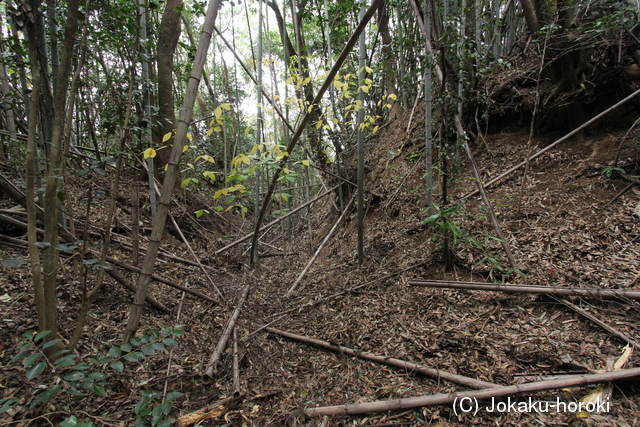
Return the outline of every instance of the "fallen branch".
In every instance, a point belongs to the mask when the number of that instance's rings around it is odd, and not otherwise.
[[[106,273],[123,286],[129,290],[135,295],[136,287],[116,270],[110,268],[106,268]],[[166,314],[170,313],[172,311],[170,309],[150,295],[146,295],[146,302],[153,307],[162,312]]]
[[[463,399],[467,399],[471,402],[493,398],[510,396],[516,394],[537,392],[558,389],[575,386],[617,381],[640,377],[640,368],[634,368],[598,374],[584,375],[577,375],[549,381],[542,381],[480,390],[476,390],[447,393],[386,401],[380,401],[303,409],[303,413],[309,417],[319,417],[327,415],[345,415],[368,414],[403,409],[408,409],[429,406],[455,404]],[[478,408],[482,410],[487,408]]]
[[[285,295],[285,297],[289,297],[291,294],[297,287],[302,279],[313,264],[319,255],[321,251],[346,215],[349,208],[355,199],[357,193],[354,193],[351,199],[345,207],[342,213],[334,225],[324,239],[316,251],[313,256],[309,261],[306,266],[300,274],[295,282]]]
[[[208,363],[205,368],[205,371],[203,375],[211,378],[218,373],[219,361],[221,355],[226,347],[240,313],[242,307],[248,295],[250,289],[250,285],[246,285],[235,309]]]
[[[245,396],[241,394],[209,405],[201,409],[179,417],[177,420],[177,427],[183,427],[191,425],[207,419],[220,418],[231,410],[235,409],[240,406]]]
[[[493,383],[479,380],[416,364],[399,359],[376,355],[372,353],[359,351],[346,347],[329,343],[329,342],[307,337],[268,327],[266,331],[291,339],[308,343],[334,351],[378,363],[403,369],[409,372],[416,372],[427,376],[445,380],[465,386],[480,389],[501,387],[500,385]]]
[[[557,296],[573,296],[590,297],[600,299],[604,299],[627,298],[636,300],[640,299],[640,290],[634,290],[618,289],[614,290],[608,289],[576,288],[567,288],[524,285],[462,282],[431,280],[411,280],[407,283],[412,286],[454,289],[460,289],[480,291],[494,291],[515,293],[538,294],[545,294]]]

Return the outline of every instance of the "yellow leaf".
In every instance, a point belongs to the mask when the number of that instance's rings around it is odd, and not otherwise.
[[[373,135],[374,134],[378,131],[379,127],[377,126],[375,126],[372,131]]]
[[[212,163],[216,163],[215,162],[214,158],[211,155],[205,154],[200,157],[203,158],[203,159]]]
[[[393,94],[389,94],[387,98],[395,101],[396,99],[397,101],[397,95],[392,93]]]
[[[314,105],[309,105],[307,109],[308,113],[311,113],[314,107]]]
[[[332,120],[332,121],[336,126],[339,122],[339,121],[338,119],[334,117]]]
[[[189,185],[190,181],[191,183],[192,178],[186,178],[182,180],[181,184],[181,188],[184,188]]]
[[[150,158],[154,158],[156,155],[157,154],[155,149],[151,148],[147,148],[143,153],[143,158],[145,159]]]
[[[291,84],[293,82],[294,78],[295,77],[290,77],[286,79],[285,84]]]
[[[230,104],[226,103],[222,103],[221,105],[220,103],[220,106],[223,110],[227,111],[231,110],[231,108]]]
[[[184,145],[183,148],[182,153],[186,152],[189,148],[190,146],[188,145]]]
[[[322,127],[323,121],[321,118],[320,120],[318,120],[315,127],[317,128],[315,129],[320,129],[321,125]]]
[[[373,69],[367,66],[365,66],[365,71],[368,73],[373,73]]]
[[[192,137],[191,133],[187,133],[187,135],[186,136],[189,141],[192,141],[193,137]]]
[[[370,90],[371,86],[361,86],[361,90],[364,92],[368,94]]]
[[[245,136],[249,135],[249,134],[251,131],[252,130],[250,126],[248,126],[245,128],[244,135]]]
[[[171,138],[172,134],[172,132],[169,132],[163,136],[162,143],[166,142]]]
[[[206,136],[207,134],[207,137],[211,136],[214,130],[214,129],[210,127],[207,131]]]
[[[302,160],[301,163],[305,166],[309,167],[310,165],[310,164],[309,160]]]
[[[222,115],[222,109],[219,105],[214,111],[214,114],[216,119],[220,119]]]
[[[213,131],[217,132],[221,132],[222,130],[223,129],[219,126],[217,126],[213,128]]]

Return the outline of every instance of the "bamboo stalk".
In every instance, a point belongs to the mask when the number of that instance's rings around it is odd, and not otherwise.
[[[346,215],[349,208],[355,199],[355,198],[358,193],[354,193],[354,194],[342,213],[334,225],[326,236],[323,241],[318,248],[313,256],[309,261],[304,269],[300,274],[295,282],[285,295],[285,297],[289,297],[294,290],[296,289],[300,282],[314,262],[315,262],[321,251]]]
[[[205,368],[205,371],[203,375],[212,378],[218,371],[219,359],[227,345],[231,334],[235,327],[235,325],[241,311],[243,305],[248,295],[250,289],[250,285],[246,285],[235,309],[210,359]]]
[[[578,296],[602,299],[627,298],[636,300],[640,299],[640,290],[615,289],[617,290],[606,289],[584,288],[567,288],[524,285],[483,283],[443,281],[433,280],[410,280],[407,284],[414,286],[438,288],[459,289],[482,291],[495,291],[515,293],[538,294],[546,294],[558,296]]]
[[[379,356],[369,352],[363,352],[346,347],[329,343],[329,342],[300,335],[268,327],[265,330],[272,333],[291,339],[311,344],[334,351],[377,363],[395,367],[411,372],[416,372],[428,376],[449,381],[460,385],[480,389],[502,387],[497,384],[463,376],[432,368],[427,367],[402,360],[390,357]]]
[[[454,392],[385,401],[379,401],[322,407],[307,408],[302,411],[307,417],[319,417],[327,415],[345,415],[368,414],[387,411],[441,405],[456,405],[465,399],[469,402],[509,396],[518,394],[545,391],[568,387],[624,380],[640,377],[640,368],[634,368],[598,374],[577,375],[559,379],[526,383],[518,385],[506,386],[480,390]],[[481,410],[489,408],[477,407]],[[609,402],[604,402],[607,408]]]
[[[167,279],[162,277],[155,274],[151,274],[151,279],[187,293],[191,295],[205,300],[212,303],[217,304],[216,300],[204,294],[194,290],[185,287]],[[133,272],[140,274],[142,270],[140,268],[136,267],[118,260],[108,255],[107,259],[110,263],[114,264]]]

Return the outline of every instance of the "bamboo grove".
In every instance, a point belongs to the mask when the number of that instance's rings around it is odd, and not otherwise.
[[[582,96],[601,96],[590,81],[609,78],[613,68],[640,66],[638,45],[638,4],[632,1],[508,0],[375,0],[368,2],[313,0],[268,1],[112,0],[59,1],[9,0],[0,5],[1,99],[0,161],[3,168],[24,173],[24,189],[13,189],[3,180],[2,191],[16,195],[28,212],[29,251],[39,330],[51,330],[50,340],[58,338],[56,292],[61,252],[76,252],[83,260],[100,265],[92,288],[85,286],[78,328],[67,346],[74,348],[81,338],[84,320],[108,270],[108,247],[117,191],[125,184],[133,198],[147,200],[153,225],[123,342],[129,341],[136,333],[167,221],[171,221],[171,200],[195,191],[208,199],[208,206],[188,214],[220,221],[224,212],[252,222],[250,262],[256,265],[263,228],[331,190],[342,213],[355,202],[358,211],[359,263],[363,263],[364,202],[368,195],[364,182],[366,149],[386,125],[424,100],[424,116],[413,119],[424,124],[425,193],[428,213],[448,204],[446,188],[456,180],[463,162],[473,163],[469,144],[483,145],[483,135],[492,124],[492,117],[515,106],[508,104],[510,87],[524,88],[528,95],[519,99],[519,113],[530,119],[532,128],[554,127],[559,104],[565,106],[560,120],[572,130],[586,120]],[[111,197],[110,213],[105,224],[93,224],[89,213],[83,224],[70,214],[80,206],[91,212],[91,197]],[[89,180],[93,177],[109,177],[112,187],[100,189],[101,194],[71,194],[66,183],[71,178]],[[88,229],[94,225],[104,230],[99,249],[85,245]],[[434,200],[435,181],[442,185],[441,200]],[[528,64],[515,63],[513,57],[526,53]],[[37,221],[42,221],[43,234],[38,236]],[[507,81],[497,82],[495,75],[508,76]],[[490,212],[491,202],[482,195]]]

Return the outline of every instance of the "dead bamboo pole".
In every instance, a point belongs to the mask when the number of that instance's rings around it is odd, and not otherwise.
[[[636,300],[640,300],[640,290],[614,289],[576,288],[564,288],[528,285],[501,284],[466,282],[462,282],[431,280],[411,280],[407,282],[411,286],[415,286],[437,288],[460,289],[482,291],[494,291],[515,293],[538,294],[547,294],[557,296],[573,296],[590,297],[600,299],[604,299],[627,298]]]
[[[619,338],[623,341],[633,346],[640,351],[640,343],[634,340],[625,334],[619,331],[613,327],[607,324],[578,306],[569,301],[565,299],[558,299],[559,302],[573,310],[577,313],[593,322],[613,335]]]
[[[187,288],[172,281],[155,274],[151,275],[152,280],[159,282],[184,292],[191,295],[205,300],[212,303],[217,304],[218,302],[214,299],[200,292]],[[121,267],[132,272],[140,274],[142,269],[131,265],[118,260],[111,256],[107,256],[107,261],[113,264]]]
[[[379,401],[322,407],[307,408],[302,411],[307,417],[319,417],[327,415],[347,415],[368,414],[387,411],[441,405],[457,405],[465,399],[470,402],[475,402],[488,399],[510,396],[517,394],[536,392],[607,382],[612,382],[640,377],[640,368],[634,368],[598,374],[577,375],[559,379],[526,383],[518,385],[504,386],[487,389],[446,393],[385,401]],[[478,407],[479,410],[489,411],[490,407]],[[601,402],[609,409],[609,402]],[[585,407],[583,403],[583,411]]]
[[[619,107],[640,94],[640,89],[639,89],[620,101],[581,125],[575,129],[546,147],[531,156],[495,178],[485,183],[485,188],[490,186],[500,181],[533,160],[541,156],[548,151],[565,141]],[[480,190],[476,190],[460,197],[461,200],[477,195]]]
[[[314,254],[298,277],[295,282],[285,295],[285,297],[289,297],[296,288],[309,269],[314,263],[322,250],[346,215],[349,208],[355,199],[357,193],[354,193],[351,199],[345,207],[342,213]]]
[[[121,274],[117,270],[109,268],[105,268],[106,273],[128,290],[135,294],[136,290],[135,286]],[[146,302],[153,307],[162,312],[166,314],[170,313],[172,311],[150,295],[146,295]]]
[[[500,385],[493,383],[462,376],[437,369],[427,367],[402,360],[390,357],[379,356],[369,352],[363,352],[346,347],[329,343],[329,342],[300,335],[268,327],[267,326],[266,331],[291,339],[311,344],[337,352],[385,365],[403,369],[409,372],[416,372],[427,376],[445,380],[465,386],[480,389],[501,387]]]
[[[271,222],[261,227],[259,231],[261,232],[266,229],[273,226],[278,223],[287,218],[291,215],[322,198],[326,196],[335,190],[340,186],[338,184],[327,191],[318,196],[311,200],[297,207],[287,214],[282,216]],[[216,251],[215,254],[217,255],[253,237],[254,231]]]
[[[226,347],[240,313],[243,305],[249,293],[251,284],[246,285],[234,311],[226,326],[224,331],[208,363],[207,364],[203,375],[212,378],[217,374],[220,357]]]

